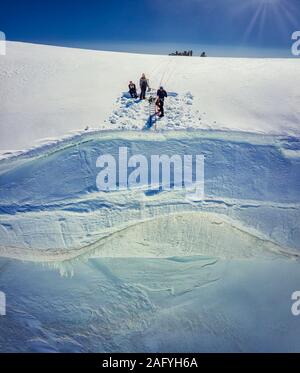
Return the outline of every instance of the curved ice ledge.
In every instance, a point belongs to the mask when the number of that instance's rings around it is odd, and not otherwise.
[[[298,154],[300,143],[298,139],[240,133],[233,133],[217,131],[171,131],[164,133],[111,132],[88,134],[32,150],[24,154],[0,161],[0,236],[1,248],[0,255],[32,260],[63,260],[80,256],[94,250],[101,256],[144,256],[207,255],[230,257],[247,257],[270,249],[274,252],[288,251],[298,252],[300,239],[299,217],[300,189],[300,164]],[[98,192],[96,186],[96,160],[99,155],[107,153],[117,156],[120,146],[127,146],[130,155],[139,153],[148,156],[155,154],[205,154],[205,200],[193,204],[187,203],[183,191],[152,193],[145,188],[118,191],[109,193]],[[147,239],[152,250],[142,242],[143,234]],[[119,238],[125,234],[124,242]],[[241,240],[240,234],[246,235]],[[135,235],[140,235],[136,242]],[[213,223],[216,218],[219,224]]]
[[[203,212],[187,212],[183,213],[170,214],[135,223],[114,231],[92,244],[76,249],[65,249],[37,250],[9,247],[0,247],[0,255],[7,257],[24,260],[53,262],[75,259],[84,259],[93,257],[122,258],[142,257],[147,258],[162,258],[196,256],[203,256],[227,259],[232,258],[239,259],[244,258],[285,256],[293,258],[298,258],[300,254],[283,248],[279,245],[264,238],[257,232],[248,232],[242,229],[232,221],[219,215]]]

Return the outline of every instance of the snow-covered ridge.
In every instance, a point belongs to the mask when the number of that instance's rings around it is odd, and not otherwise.
[[[278,253],[299,250],[300,195],[299,159],[290,155],[286,157],[284,150],[298,151],[300,146],[298,139],[262,135],[194,130],[190,131],[169,131],[161,133],[137,132],[120,132],[90,133],[49,146],[43,147],[0,162],[0,232],[1,255],[38,260],[64,260],[88,254],[96,248],[101,247],[99,255],[114,256],[172,256],[175,252],[158,248],[152,242],[149,247],[156,247],[158,251],[136,250],[134,243],[135,232],[139,229],[151,240],[152,235],[158,234],[159,229],[167,224],[170,228],[163,231],[173,233],[165,237],[167,246],[174,233],[171,228],[176,226],[178,219],[183,216],[181,228],[182,242],[178,255],[199,254],[208,254],[207,248],[195,245],[200,239],[196,229],[190,232],[191,227],[203,221],[202,241],[211,248],[211,254],[220,255],[218,247],[220,242],[224,243],[225,239],[215,241],[210,230],[215,224],[208,225],[210,214],[217,214],[223,230],[222,234],[227,235],[231,250],[223,250],[226,257],[247,257],[252,250],[234,251],[233,238],[238,236],[236,231],[243,232],[241,240],[257,247],[265,248],[273,245]],[[144,187],[107,193],[97,192],[96,181],[97,173],[96,160],[100,154],[108,153],[117,156],[120,146],[127,146],[130,155],[139,153],[148,157],[152,154],[204,154],[206,158],[205,169],[205,200],[191,204],[186,200],[184,191],[176,191],[153,193]],[[129,246],[119,250],[113,245],[120,245],[119,235],[126,233]],[[112,244],[107,243],[108,236],[114,239]],[[263,244],[254,244],[254,239]],[[133,231],[132,241],[128,238]],[[183,239],[185,234],[190,239]],[[192,248],[187,249],[192,241]]]
[[[74,260],[98,257],[111,258],[159,258],[205,256],[223,259],[270,258],[278,256],[284,256],[292,258],[299,258],[300,254],[296,251],[286,249],[262,236],[258,231],[241,229],[237,223],[225,216],[199,211],[163,215],[133,223],[128,224],[103,237],[92,244],[71,250],[60,248],[49,250],[36,250],[32,249],[0,246],[0,256],[37,262],[62,262],[68,260]]]
[[[143,103],[127,107],[122,98],[122,93],[126,89],[129,78],[137,82],[141,73],[145,72],[150,80],[151,88],[156,88],[162,83],[168,91],[177,92],[178,98],[172,97],[166,103],[166,117],[160,124],[160,128],[206,128],[293,135],[299,136],[300,110],[299,106],[300,64],[298,60],[290,59],[183,58],[81,50],[12,42],[7,42],[7,56],[2,56],[0,60],[0,151],[12,149],[29,149],[43,139],[60,138],[73,131],[81,131],[87,127],[94,130],[113,129],[141,129],[144,125],[145,113],[147,104]]]

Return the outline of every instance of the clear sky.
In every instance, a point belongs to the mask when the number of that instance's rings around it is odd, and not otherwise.
[[[214,55],[252,55],[289,56],[291,45],[291,34],[296,30],[300,30],[300,0],[84,0],[1,0],[0,9],[0,30],[4,32],[8,40],[23,41],[57,45],[101,49],[156,53],[166,53],[178,49],[194,49],[197,53],[204,49]]]

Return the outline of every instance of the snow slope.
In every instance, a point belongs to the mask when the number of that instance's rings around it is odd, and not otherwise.
[[[7,315],[0,318],[0,352],[23,352],[251,352],[300,351],[300,322],[291,312],[291,294],[299,288],[300,218],[300,156],[298,92],[300,73],[298,60],[181,58],[87,51],[8,42],[7,56],[0,58],[0,148],[3,152],[0,162],[0,290],[7,295]],[[96,161],[101,154],[109,153],[116,157],[121,146],[127,146],[129,156],[141,153],[149,160],[152,154],[205,155],[205,200],[189,201],[184,190],[153,190],[146,185],[106,193],[98,191],[96,185],[97,172]],[[166,103],[166,117],[158,123],[158,131],[144,129],[147,119],[147,103],[127,98],[124,93],[128,79],[137,80],[141,72],[147,72],[153,88],[163,83],[171,94]]]
[[[299,105],[300,63],[295,59],[262,59],[196,58],[142,55],[81,50],[12,42],[7,42],[7,55],[0,57],[0,150],[10,150],[27,149],[41,140],[45,141],[65,135],[71,131],[82,130],[87,127],[97,129],[142,128],[145,123],[146,104],[142,103],[133,110],[125,107],[120,100],[130,78],[137,82],[142,72],[146,73],[153,88],[157,88],[162,83],[168,91],[179,93],[177,99],[173,97],[166,103],[167,117],[160,124],[161,128],[181,128],[194,127],[198,128],[229,129],[284,134],[299,134],[300,110]]]

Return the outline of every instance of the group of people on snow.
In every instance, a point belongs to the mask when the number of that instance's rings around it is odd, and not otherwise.
[[[147,89],[150,89],[149,82],[144,73],[141,77],[140,80],[140,99],[143,100],[146,98],[146,93]],[[129,83],[129,92],[132,98],[138,98],[137,89],[135,84],[131,81]]]
[[[136,98],[140,97],[140,100],[145,100],[146,98],[146,92],[151,90],[149,83],[149,81],[146,77],[145,74],[142,74],[139,84],[140,88],[140,96],[138,96],[137,91],[136,85],[131,81],[129,83],[129,87],[128,85],[130,95],[131,97],[136,99]],[[163,117],[164,115],[164,100],[167,96],[167,93],[162,86],[157,90],[157,93],[155,101],[155,102],[157,110],[156,113],[159,117]]]

